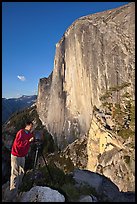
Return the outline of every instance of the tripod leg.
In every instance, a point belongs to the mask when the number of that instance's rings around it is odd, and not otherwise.
[[[42,156],[46,166],[51,179],[53,182],[53,179],[50,172],[47,164],[43,154],[41,153]]]
[[[38,156],[38,149],[37,147],[35,158],[34,162],[34,166],[33,170],[34,170],[37,164]]]
[[[36,150],[34,162],[33,170],[34,174],[32,178],[31,185],[32,186],[33,186],[35,178],[35,168],[37,164],[38,154],[38,147]]]

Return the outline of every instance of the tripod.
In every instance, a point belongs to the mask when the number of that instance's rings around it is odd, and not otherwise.
[[[46,161],[42,152],[43,151],[38,151],[41,149],[41,145],[38,141],[38,143],[36,143],[36,149],[35,158],[34,162],[33,171],[35,171],[37,165],[38,159],[38,155],[39,157],[40,153],[44,161],[46,166],[52,182],[53,180],[53,179],[50,172]]]

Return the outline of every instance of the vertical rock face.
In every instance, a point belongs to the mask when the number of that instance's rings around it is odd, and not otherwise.
[[[101,105],[100,97],[110,89],[112,88],[121,86],[126,83],[131,84],[125,87],[126,91],[128,91],[134,100],[134,91],[135,51],[135,3],[131,3],[124,6],[111,10],[82,17],[75,21],[68,29],[60,41],[56,45],[56,50],[53,73],[47,78],[40,79],[38,91],[37,106],[37,111],[42,122],[53,136],[59,147],[62,148],[83,135],[89,130],[92,119],[93,109],[94,104],[98,107]],[[113,101],[118,102],[119,98],[119,94],[113,94]]]
[[[91,125],[88,135],[87,144],[87,165],[86,169],[91,170],[89,171],[97,172],[107,177],[112,181],[119,187],[120,191],[126,192],[129,191],[135,191],[135,151],[131,144],[132,144],[132,139],[131,137],[126,140],[109,130],[105,129],[97,119],[95,115],[93,115],[93,119]]]

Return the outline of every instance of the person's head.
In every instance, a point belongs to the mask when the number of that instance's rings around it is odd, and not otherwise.
[[[31,121],[26,121],[25,125],[25,129],[29,131],[31,131],[33,127],[33,122]]]

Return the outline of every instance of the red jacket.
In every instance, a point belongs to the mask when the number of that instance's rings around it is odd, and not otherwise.
[[[16,137],[13,143],[12,147],[11,154],[15,156],[22,157],[26,156],[28,153],[30,145],[29,139],[33,136],[33,134],[29,132],[30,133],[26,133],[24,129],[22,129],[18,131],[16,135]]]

